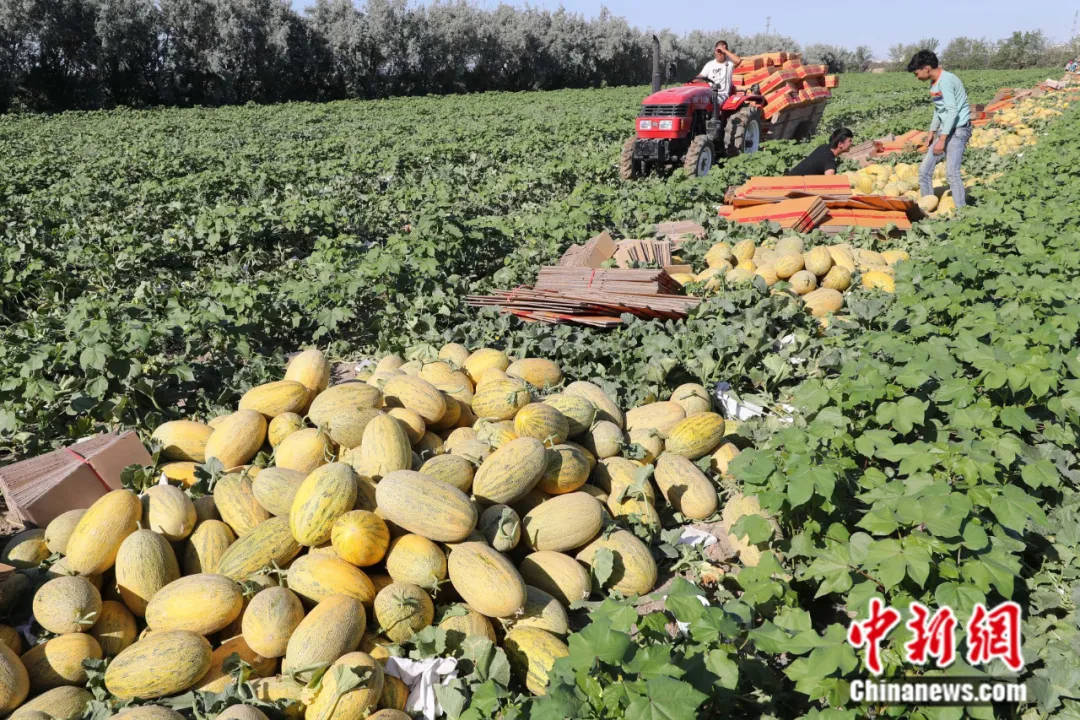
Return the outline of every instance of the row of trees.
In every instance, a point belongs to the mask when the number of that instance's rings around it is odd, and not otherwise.
[[[553,12],[501,5],[492,10],[479,9],[462,0],[439,0],[431,4],[411,4],[403,0],[318,0],[301,16],[287,0],[3,0],[0,4],[0,110],[53,111],[127,105],[205,105],[499,90],[519,90],[647,83],[651,76],[651,35],[604,10],[592,20],[563,10]],[[724,38],[740,55],[799,47],[792,38],[776,35],[744,36],[732,31],[679,35],[663,30],[661,37],[665,81],[687,79],[711,56],[715,39]],[[804,48],[807,61],[826,63],[832,72],[864,71],[872,59],[870,49],[814,45]]]
[[[1022,32],[1013,32],[1009,37],[994,41],[984,38],[956,37],[941,49],[941,43],[936,38],[926,38],[915,44],[897,44],[889,49],[889,62],[892,69],[903,70],[914,53],[921,48],[931,49],[938,53],[943,66],[956,70],[977,69],[1014,69],[1063,65],[1080,54],[1080,37],[1074,38],[1068,43],[1052,44],[1041,30]]]

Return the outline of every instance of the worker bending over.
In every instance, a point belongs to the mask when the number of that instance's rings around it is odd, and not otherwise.
[[[840,128],[833,132],[828,143],[818,147],[786,174],[790,176],[817,175],[835,175],[837,168],[837,158],[848,151],[852,145],[853,133],[849,128]]]
[[[919,170],[920,192],[923,197],[933,194],[933,172],[936,165],[943,157],[946,161],[946,176],[957,208],[966,206],[966,197],[961,170],[963,155],[972,133],[970,108],[965,88],[957,76],[940,68],[936,53],[924,49],[915,54],[907,68],[918,80],[931,82],[930,97],[934,107],[933,118],[929,129],[931,134],[930,146]]]

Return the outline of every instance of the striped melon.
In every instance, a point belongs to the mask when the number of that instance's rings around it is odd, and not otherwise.
[[[240,615],[243,605],[243,597],[240,586],[224,575],[201,573],[180,578],[170,583],[153,595],[146,607],[145,616],[147,624],[154,632],[152,637],[162,631],[182,630],[206,635],[225,628]]]
[[[45,578],[49,580],[64,576],[76,576],[83,577],[89,581],[99,592],[102,588],[102,574],[86,575],[79,575],[70,568],[65,558],[62,557],[51,564],[45,574]]]
[[[864,288],[873,289],[879,289],[889,293],[895,293],[895,282],[892,276],[882,271],[872,270],[863,273],[861,279],[861,283]]]
[[[822,317],[830,313],[838,311],[843,305],[843,297],[840,291],[828,288],[820,288],[805,295],[803,299],[811,313],[815,317]]]
[[[251,599],[243,613],[242,622],[242,634],[248,646],[260,656],[271,658],[281,657],[285,655],[289,638],[304,617],[304,610],[300,600],[291,590],[281,587],[269,587],[258,592]]]
[[[247,643],[242,636],[234,636],[225,641],[212,652],[210,666],[207,671],[199,680],[196,686],[196,690],[201,692],[220,693],[224,691],[233,677],[225,671],[225,663],[231,656],[236,655],[238,659],[251,666],[251,677],[265,677],[273,674],[277,664],[275,659],[262,656],[252,649]]]
[[[740,452],[737,446],[730,442],[723,444],[712,453],[711,458],[710,466],[713,471],[723,475],[727,474],[729,464]]]
[[[525,599],[525,585],[520,573],[506,557],[487,545],[479,542],[466,542],[456,546],[451,550],[447,561],[449,578],[453,587],[471,608],[488,617],[506,617],[514,614],[523,606]]]
[[[389,546],[390,534],[384,520],[374,513],[366,510],[354,510],[345,513],[336,519],[332,528],[331,540],[334,551],[339,557],[347,562],[360,567],[367,567],[382,561]]]
[[[501,552],[506,552],[514,548],[520,540],[521,534],[521,520],[515,511],[507,505],[497,504],[489,507],[481,513],[478,525],[478,529],[492,547]]]
[[[504,370],[494,367],[490,367],[483,371],[479,378],[476,379],[475,384],[475,389],[479,389],[480,386],[489,382],[500,380],[506,380],[510,379]]]
[[[370,604],[375,596],[374,587],[367,575],[361,570],[338,558],[334,555],[321,553],[309,553],[296,559],[289,568],[287,577],[288,587],[298,595],[315,603],[319,603],[330,597],[341,595],[352,597],[366,604]]]
[[[470,426],[468,427],[460,427],[455,429],[448,434],[444,441],[444,446],[447,453],[452,453],[456,452],[457,448],[477,439],[477,435],[476,430]]]
[[[431,625],[434,615],[434,609],[430,596],[421,588],[413,584],[394,582],[381,589],[376,596],[374,603],[374,611],[375,617],[383,633],[394,642],[405,642],[420,630]]]
[[[439,623],[439,627],[449,633],[454,632],[459,633],[466,638],[474,636],[484,637],[494,643],[496,638],[491,622],[487,617],[465,606],[455,606],[463,610],[465,614],[449,614]]]
[[[702,412],[707,412],[711,410],[711,398],[705,387],[697,383],[686,383],[679,386],[672,392],[670,400],[680,405],[683,409],[686,417]]]
[[[6,645],[0,645],[0,714],[6,714],[18,707],[29,694],[30,686],[29,677],[26,669],[19,657]]]
[[[185,543],[182,564],[184,575],[217,572],[221,559],[236,538],[231,528],[224,522],[217,520],[205,520],[199,524]]]
[[[196,512],[190,497],[176,486],[159,484],[147,488],[143,496],[143,511],[142,526],[162,535],[172,543],[185,539],[194,530],[196,523]]]
[[[464,345],[457,343],[446,343],[440,349],[438,353],[438,358],[449,362],[452,366],[459,367],[464,367],[465,362],[471,353]]]
[[[252,491],[252,480],[244,473],[231,473],[220,478],[214,488],[213,494],[215,505],[222,519],[231,527],[238,537],[243,537],[271,515],[259,504]]]
[[[46,527],[42,538],[49,552],[54,553],[65,554],[68,541],[76,526],[87,510],[83,509],[76,509],[67,511],[55,517]]]
[[[851,271],[846,268],[839,265],[834,265],[828,272],[822,280],[821,287],[836,290],[841,292],[846,290],[850,287],[851,281]]]
[[[607,506],[613,517],[627,517],[634,518],[636,522],[657,530],[661,529],[661,523],[659,515],[651,498],[651,491],[647,494],[632,489],[621,497],[614,494],[608,497]]]
[[[384,682],[383,689],[378,702],[378,706],[385,710],[396,710],[406,720],[411,720],[411,717],[400,711],[404,710],[410,691],[407,685],[398,678],[392,675],[386,674],[384,677]],[[376,716],[372,715],[368,718]]]
[[[631,430],[639,428],[653,428],[662,434],[666,434],[669,430],[686,417],[685,410],[677,402],[666,401],[651,403],[632,409],[626,413],[626,429]]]
[[[10,720],[78,720],[82,717],[88,703],[93,699],[93,695],[85,688],[70,686],[61,686],[47,691],[25,702],[10,716]],[[173,720],[183,720],[181,715],[174,713],[177,717]],[[39,716],[44,714],[45,718]]]
[[[509,661],[514,672],[525,684],[528,690],[536,695],[546,695],[548,676],[557,658],[569,656],[569,648],[556,636],[544,630],[534,627],[516,627],[507,633],[504,644]]]
[[[601,459],[617,455],[621,452],[625,438],[622,430],[616,423],[606,420],[596,422],[589,431],[582,439],[584,446],[596,457]]]
[[[302,545],[311,546],[323,544],[330,539],[333,524],[336,519],[353,508],[357,495],[357,477],[352,467],[344,463],[332,463],[315,469],[305,479],[296,492],[289,515],[290,529],[295,539]],[[391,424],[395,421],[386,418]]]
[[[606,420],[614,423],[621,428],[625,427],[625,415],[614,400],[601,388],[596,384],[586,381],[575,381],[566,386],[563,394],[582,397],[590,401],[596,410],[596,420]]]
[[[447,563],[446,556],[437,544],[426,538],[409,532],[396,538],[390,544],[385,559],[386,571],[395,582],[410,583],[433,591],[447,577]]]
[[[493,421],[484,419],[477,421],[475,427],[478,439],[490,446],[491,449],[496,449],[518,437],[512,420]]]
[[[730,245],[725,242],[718,242],[711,246],[705,255],[705,259],[707,266],[712,267],[727,262],[734,257]]]
[[[488,382],[478,386],[472,402],[472,409],[478,418],[485,419],[502,420],[511,419],[519,410],[531,401],[531,393],[519,379],[505,379]]]
[[[817,246],[806,252],[803,257],[805,269],[820,277],[826,275],[834,264],[831,256],[826,248],[822,246]]]
[[[350,652],[337,659],[322,677],[320,689],[313,702],[308,705],[305,714],[305,720],[352,720],[367,717],[369,712],[374,710],[382,693],[384,680],[382,667],[371,655],[361,652]],[[355,687],[352,678],[357,677],[364,678]]]
[[[457,455],[447,454],[433,456],[422,464],[419,471],[424,474],[443,481],[455,487],[464,492],[470,492],[475,471],[475,466],[467,458]]]
[[[735,258],[740,261],[752,258],[756,248],[755,243],[751,240],[747,239],[738,242],[732,249],[732,253]]]
[[[277,467],[293,470],[302,473],[306,476],[316,468],[329,462],[333,456],[333,444],[331,438],[324,430],[316,428],[305,428],[292,433],[285,438],[275,450],[274,460]]]
[[[278,467],[270,467],[262,470],[252,481],[252,493],[260,506],[270,514],[276,516],[287,516],[290,512],[295,495],[306,476],[299,471]]]
[[[692,520],[702,520],[715,513],[718,506],[718,498],[715,488],[691,460],[683,456],[666,453],[659,458],[655,468],[654,478],[663,495],[674,509]]]
[[[511,362],[503,351],[490,348],[480,348],[469,355],[463,363],[464,371],[477,383],[484,371],[494,368],[505,372]]]
[[[275,416],[268,424],[267,440],[272,448],[276,448],[287,437],[294,432],[303,429],[305,426],[303,418],[299,414],[292,412],[287,412]]]
[[[116,587],[125,605],[137,616],[144,616],[149,599],[167,585],[180,577],[180,569],[172,547],[163,536],[150,530],[139,530],[127,537],[121,545],[116,559],[115,570]]]
[[[720,415],[710,412],[702,412],[682,420],[669,431],[665,443],[665,449],[671,454],[685,456],[693,460],[710,453],[720,444],[724,434],[724,420]]]
[[[102,609],[98,614],[95,624],[90,628],[89,633],[97,640],[105,657],[113,657],[119,653],[134,642],[137,634],[136,621],[134,616],[122,602],[107,600],[102,603]]]
[[[526,586],[526,601],[520,616],[516,616],[512,621],[511,628],[531,627],[540,629],[558,635],[566,635],[569,631],[569,624],[566,609],[560,601],[548,593],[532,586]]]
[[[237,704],[230,706],[224,711],[216,716],[214,720],[269,720],[266,714],[261,710],[251,705],[243,705]]]
[[[18,533],[4,545],[0,560],[15,568],[37,568],[49,555],[49,545],[45,543],[45,531],[40,528],[33,528]]]
[[[201,463],[205,461],[207,444],[215,429],[205,424],[189,420],[176,420],[166,422],[158,426],[151,435],[151,439],[160,442],[162,446],[161,456],[167,460],[190,461]]]
[[[791,235],[777,240],[775,247],[775,251],[780,254],[789,253],[802,254],[804,251],[804,244],[802,238],[795,235]]]
[[[835,266],[842,267],[850,272],[854,271],[856,266],[854,256],[849,245],[831,245],[826,248]]]
[[[206,458],[217,458],[227,470],[246,464],[253,458],[262,446],[266,438],[267,428],[267,419],[260,412],[245,409],[239,410],[226,418],[216,427],[207,442],[205,450]]]
[[[396,376],[389,379],[383,389],[384,400],[387,407],[405,407],[416,412],[428,423],[436,423],[442,418],[446,411],[446,403],[443,395],[437,388],[427,381],[419,377],[409,376]]]
[[[603,524],[603,516],[601,504],[587,493],[574,492],[557,496],[540,504],[527,513],[522,522],[526,545],[533,550],[566,551],[586,544],[600,532]]]
[[[861,248],[855,248],[853,252],[856,264],[860,270],[879,269],[884,269],[887,265],[885,258],[882,254],[872,250]]]
[[[567,419],[560,411],[550,404],[533,402],[520,409],[514,418],[514,429],[517,436],[534,438],[549,446],[560,444],[567,439],[569,431],[569,424]]]
[[[472,490],[475,497],[483,502],[490,503],[510,503],[524,495],[535,486],[546,469],[547,459],[544,444],[532,437],[515,439],[503,445],[484,461],[474,476]]]
[[[284,376],[284,380],[300,382],[309,392],[309,397],[313,398],[327,388],[331,375],[331,369],[330,364],[324,354],[317,349],[308,349],[297,354],[289,361]]]
[[[411,469],[412,447],[408,437],[396,419],[386,414],[380,414],[368,423],[363,433],[363,441],[360,447],[359,463],[363,470],[362,474],[376,479],[396,470]]]
[[[586,564],[591,565],[598,549],[602,547],[610,550],[613,555],[613,569],[604,587],[616,590],[625,595],[637,594],[642,595],[649,593],[655,585],[658,573],[658,568],[648,547],[629,531],[618,530],[607,536],[601,536],[577,553],[577,559]]]
[[[550,360],[542,358],[525,358],[511,363],[505,370],[508,377],[520,379],[538,388],[543,388],[556,385],[562,381],[562,372],[558,365]]]
[[[142,514],[142,506],[137,496],[128,490],[113,490],[97,499],[79,521],[69,538],[66,559],[69,566],[73,571],[83,575],[99,574],[113,566],[121,541],[136,530]]]
[[[87,680],[87,674],[82,664],[84,660],[102,659],[102,648],[91,635],[84,633],[67,633],[52,638],[46,642],[36,645],[21,656],[21,660],[26,669],[30,681],[31,691],[36,694],[63,685],[84,685]]]
[[[263,521],[253,530],[230,545],[217,563],[217,572],[234,580],[244,580],[249,575],[274,565],[284,566],[300,553],[300,546],[288,528],[288,517],[274,517]]]
[[[816,289],[817,285],[817,279],[811,271],[803,270],[794,274],[789,280],[792,290],[799,295],[804,295]]]
[[[473,396],[474,390],[473,382],[465,372],[454,368],[448,362],[438,361],[423,364],[419,376],[447,395],[462,403],[470,404]]]
[[[426,424],[423,418],[416,412],[407,408],[401,407],[396,407],[389,410],[387,414],[391,417],[395,419],[408,438],[410,444],[414,444],[420,441],[427,430]]]
[[[327,422],[320,427],[328,436],[330,440],[342,449],[356,448],[362,444],[363,434],[371,420],[383,413],[375,408],[362,407],[360,408],[343,408],[331,416]]]
[[[308,388],[299,382],[286,379],[267,383],[253,387],[242,395],[238,406],[240,410],[253,410],[262,414],[269,420],[285,413],[299,413],[305,409],[310,400]]]
[[[191,688],[209,670],[211,659],[211,648],[206,639],[192,632],[177,630],[173,631],[154,631],[130,646],[116,656],[106,669],[104,683],[109,692],[121,699],[143,698],[149,699],[177,694]]]
[[[652,463],[655,459],[664,449],[664,439],[658,431],[652,428],[636,428],[629,433],[629,441],[631,445],[637,445],[640,450],[644,452],[644,457],[634,457],[641,462],[647,464]]]
[[[564,393],[550,396],[544,400],[544,404],[554,407],[567,419],[568,427],[567,438],[575,438],[584,435],[594,423],[597,417],[597,410],[595,405],[588,399],[579,395]]]
[[[464,403],[445,393],[442,393],[444,401],[446,405],[446,410],[440,420],[430,424],[429,429],[431,432],[440,434],[448,431],[458,426],[463,412],[463,408],[468,407]]]
[[[804,258],[802,253],[787,253],[779,254],[775,260],[773,266],[776,276],[780,279],[788,279],[798,272],[804,269]]]
[[[441,438],[428,430],[413,449],[414,455],[420,458],[421,462],[426,459],[443,453],[444,449]]]
[[[376,487],[376,496],[379,513],[387,520],[410,532],[416,533],[434,541],[455,542],[463,540],[476,527],[478,511],[466,495],[456,488],[446,483],[415,471],[402,470],[390,473],[381,480]]]
[[[354,381],[343,383],[329,387],[318,394],[312,401],[308,411],[308,419],[317,427],[330,425],[333,417],[344,411],[377,408],[382,405],[382,394],[379,389],[367,383]]]
[[[100,592],[86,578],[78,576],[64,576],[50,580],[41,586],[33,596],[32,607],[34,617],[45,630],[57,634],[77,633],[88,630],[95,622],[102,605]]]
[[[637,492],[642,493],[651,503],[655,501],[655,494],[650,483],[640,481],[643,466],[621,457],[612,457],[604,460],[595,467],[591,478],[593,484],[607,492],[612,501],[632,488],[637,488]]]

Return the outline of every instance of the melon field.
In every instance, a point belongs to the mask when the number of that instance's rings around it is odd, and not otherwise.
[[[154,455],[154,466],[129,470],[126,489],[8,540],[2,560],[19,568],[0,587],[0,713],[20,718],[387,720],[421,716],[401,677],[409,661],[451,657],[457,665],[431,696],[448,719],[917,718],[1080,718],[1080,352],[1080,230],[1074,204],[1080,189],[1080,99],[1052,98],[1022,144],[982,143],[964,156],[972,205],[885,240],[862,229],[846,241],[866,252],[890,250],[889,292],[855,270],[842,309],[822,323],[781,282],[690,284],[704,299],[685,321],[631,318],[612,331],[534,324],[465,305],[466,296],[533,282],[538,268],[605,228],[618,238],[648,237],[658,221],[695,219],[708,233],[683,247],[683,261],[703,268],[716,248],[772,247],[784,233],[765,225],[733,225],[715,216],[726,190],[751,176],[781,174],[811,149],[785,140],[716,166],[705,179],[673,175],[621,182],[615,165],[645,87],[234,107],[0,117],[0,464],[33,456],[103,429],[136,429]],[[955,611],[957,659],[945,669],[907,662],[912,631],[902,621],[881,645],[882,679],[940,674],[1024,682],[1026,702],[952,707],[851,702],[851,683],[872,677],[847,628],[866,618],[872,597],[910,617],[910,604]],[[928,126],[927,88],[907,74],[842,75],[816,142],[842,124],[860,141]],[[966,619],[1010,600],[1021,607],[1023,668],[968,663]],[[1055,70],[960,72],[972,102],[987,102],[1000,87],[1033,87]],[[764,414],[736,422],[714,396],[719,382]],[[807,252],[831,242],[818,233],[800,239]]]

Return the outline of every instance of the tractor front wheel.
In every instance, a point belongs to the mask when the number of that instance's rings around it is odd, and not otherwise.
[[[691,176],[702,177],[707,175],[713,164],[713,144],[709,136],[703,134],[695,137],[691,142],[684,159],[683,167],[687,174]]]
[[[636,138],[631,136],[624,144],[621,151],[619,162],[619,174],[621,179],[626,180],[630,180],[639,176],[639,172],[634,161],[634,150]]]
[[[725,130],[724,144],[727,155],[731,157],[741,154],[752,154],[758,150],[763,132],[763,116],[761,108],[751,104],[746,104],[738,111],[728,118]]]

